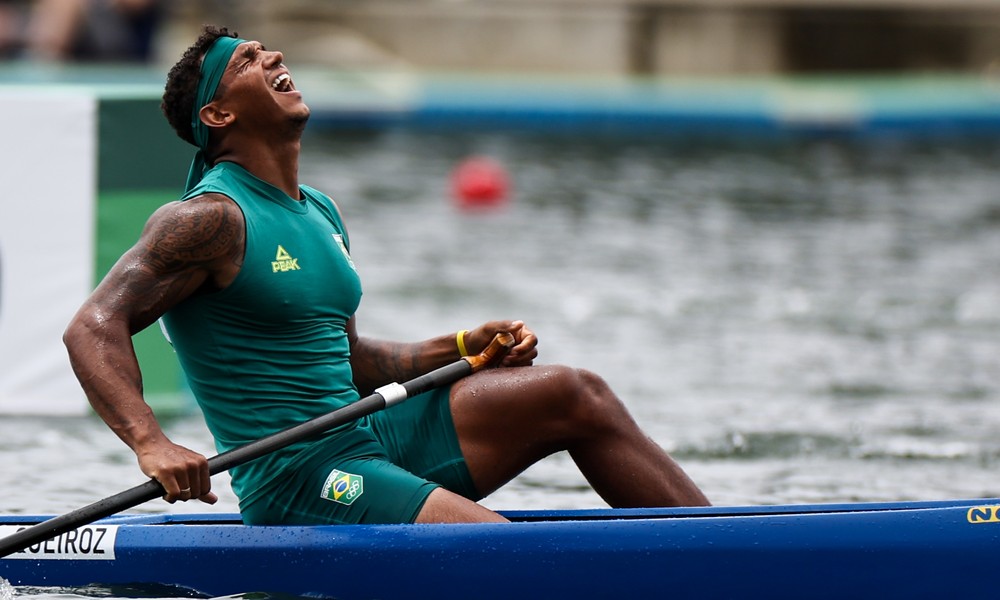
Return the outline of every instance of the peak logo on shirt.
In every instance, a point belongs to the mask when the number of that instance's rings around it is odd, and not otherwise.
[[[297,258],[293,258],[281,245],[278,245],[276,253],[275,259],[271,264],[273,273],[300,270]]]

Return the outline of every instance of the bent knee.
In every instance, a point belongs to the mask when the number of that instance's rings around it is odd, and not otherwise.
[[[562,387],[566,392],[562,399],[567,403],[565,414],[572,419],[577,427],[602,428],[617,421],[627,414],[627,410],[602,377],[589,370],[569,367],[560,367],[558,375],[562,380]]]

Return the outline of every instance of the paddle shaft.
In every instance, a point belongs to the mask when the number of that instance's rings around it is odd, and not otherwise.
[[[514,344],[514,337],[508,333],[499,333],[481,354],[467,357],[401,384],[391,384],[378,389],[372,394],[349,405],[208,459],[209,473],[215,475],[301,441],[308,440],[334,428],[371,414],[416,395],[452,383],[501,359]],[[82,526],[164,495],[166,491],[158,481],[152,479],[144,483],[65,514],[52,518],[0,539],[0,558],[25,549]]]

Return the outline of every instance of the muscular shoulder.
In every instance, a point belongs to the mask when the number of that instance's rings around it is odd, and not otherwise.
[[[161,207],[149,219],[143,232],[143,243],[148,259],[155,261],[163,272],[186,269],[196,265],[208,266],[217,265],[209,270],[226,269],[233,264],[237,269],[242,259],[245,241],[245,224],[242,212],[232,199],[220,194],[206,194],[184,201],[172,202]]]

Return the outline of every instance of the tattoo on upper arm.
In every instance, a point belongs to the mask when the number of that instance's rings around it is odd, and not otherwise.
[[[167,214],[145,245],[145,252],[154,270],[163,273],[171,273],[205,265],[227,258],[238,266],[242,261],[242,244],[238,243],[244,234],[242,219],[237,218],[233,213],[238,211],[222,202],[212,202],[201,206],[196,210],[177,210]]]
[[[172,306],[206,285],[214,285],[213,276],[223,271],[237,272],[242,264],[244,231],[241,213],[235,205],[228,206],[228,201],[208,201],[192,207],[176,206],[157,217],[134,248],[125,256],[116,276],[120,282],[106,290],[105,300],[116,305],[132,316],[130,320],[133,332],[148,326]]]

